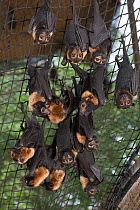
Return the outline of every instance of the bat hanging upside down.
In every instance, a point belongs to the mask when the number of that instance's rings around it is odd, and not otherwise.
[[[90,114],[86,115],[87,116],[79,114],[79,111],[76,116],[73,120],[73,128],[74,136],[75,134],[77,139],[85,148],[86,149],[90,151],[96,151],[98,147],[99,143],[99,141],[97,137],[96,136],[95,131],[95,127],[93,121],[92,113],[88,113]]]
[[[118,65],[119,71],[116,79],[115,94],[115,99],[114,101],[117,108],[121,109],[125,109],[129,108],[134,105],[133,101],[133,97],[137,95],[138,91],[139,83],[139,74],[137,70],[133,68],[131,64],[128,56],[126,50],[125,43],[122,36],[123,52],[123,61],[119,63],[118,56],[116,56],[116,61]]]
[[[42,145],[42,136],[44,132],[43,130],[44,128],[44,122],[42,126],[41,127],[36,118],[37,117],[33,117],[30,119],[27,114],[24,110],[23,103],[21,108],[25,118],[25,128],[22,127],[23,133],[21,139],[16,143],[15,148],[10,151],[11,158],[17,163],[20,164],[24,164],[30,159],[34,156],[37,147],[38,147]]]
[[[98,185],[103,181],[103,177],[101,171],[95,163],[95,159],[92,152],[88,151],[89,150],[85,150],[81,153],[78,153],[77,157],[77,161],[78,173],[82,187],[85,193],[87,193],[89,195],[95,195],[99,190]]]
[[[91,54],[92,58],[92,61],[97,64],[103,65],[106,63],[108,56],[109,53],[111,49],[111,44],[112,42],[110,38],[110,33],[107,29],[105,24],[100,14],[99,8],[98,4],[96,0],[94,0],[94,20],[89,26],[89,50]]]
[[[81,25],[80,22],[80,18],[77,16],[75,8],[75,0],[71,0],[72,4],[72,12],[73,18],[67,31],[66,32],[65,38],[66,46],[66,50],[62,63],[62,65],[66,65],[68,61],[74,63],[81,63],[84,59],[87,53],[89,43],[88,38],[88,36],[86,28]]]
[[[87,115],[92,111],[96,109],[100,106],[101,106],[105,105],[106,101],[105,97],[103,81],[104,81],[105,67],[103,66],[99,66],[91,72],[90,73],[85,71],[78,66],[79,65],[73,64],[71,63],[72,66],[81,79],[82,80],[78,83],[80,84],[76,84],[76,80],[74,79],[75,90],[79,106],[79,108],[80,114]]]
[[[31,33],[35,43],[36,41],[39,44],[47,44],[50,40],[53,34],[53,32],[55,24],[55,17],[50,7],[50,0],[44,0],[44,3],[40,8],[35,16],[33,17],[32,17],[28,30],[28,32],[30,35]]]
[[[61,84],[61,92],[64,93],[62,99],[61,99],[55,95],[51,89],[48,76],[48,72],[51,66],[52,56],[53,55],[49,55],[48,57],[48,61],[46,61],[44,68],[40,69],[36,69],[38,68],[29,65],[28,69],[28,73],[30,77],[29,84],[28,82],[29,94],[29,111],[30,111],[36,116],[46,118],[52,122],[53,123],[58,123],[64,120],[67,115],[73,108],[74,96],[71,89],[68,86],[64,85],[66,89],[65,91]]]

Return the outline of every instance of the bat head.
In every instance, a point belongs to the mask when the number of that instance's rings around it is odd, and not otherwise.
[[[11,158],[18,164],[20,164],[20,165],[25,163],[31,158],[32,158],[35,152],[35,149],[34,148],[30,148],[22,147],[23,148],[15,149],[11,150],[10,153]]]
[[[81,115],[85,115],[86,116],[92,111],[96,109],[97,109],[98,105],[94,105],[94,104],[91,100],[83,99],[82,99],[79,104],[80,112]]]
[[[96,187],[98,186],[93,183],[95,182],[89,182],[85,188],[84,191],[85,192],[89,195],[94,195],[100,191],[98,187]]]
[[[130,94],[126,93],[122,93],[118,94],[118,95],[116,99],[117,108],[120,109],[126,109],[131,107],[129,106],[134,106],[134,103],[132,101],[132,96]]]
[[[32,113],[33,113],[33,115],[41,117],[45,117],[45,116],[50,114],[50,110],[48,109],[49,105],[45,102],[42,102],[40,101],[33,105],[34,109],[35,108]]]
[[[105,64],[107,60],[107,55],[104,53],[100,51],[98,51],[92,54],[92,61],[97,64],[101,65],[105,65]]]
[[[96,135],[92,135],[92,137],[91,138],[86,140],[85,145],[86,149],[90,151],[94,151],[98,149],[99,143],[98,139],[97,139]]]
[[[46,31],[46,28],[41,28],[43,29],[38,29],[36,33],[36,39],[39,45],[40,44],[47,44],[50,40],[53,34],[53,32],[50,32]]]
[[[80,48],[81,47],[75,46],[70,46],[67,52],[67,59],[72,63],[81,63],[84,59],[87,53],[87,52],[84,51],[83,53]]]
[[[75,157],[72,151],[68,150],[68,151],[61,152],[60,155],[60,160],[63,165],[72,165],[75,161]]]

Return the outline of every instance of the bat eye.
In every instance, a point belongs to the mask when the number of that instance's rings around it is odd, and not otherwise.
[[[79,55],[80,59],[82,57],[82,53],[80,53]]]
[[[75,57],[75,53],[73,53],[72,52],[71,57]]]
[[[127,102],[127,105],[131,105],[129,104],[131,103],[129,99]]]
[[[97,62],[101,60],[99,58],[95,58],[96,63]]]
[[[41,113],[44,113],[46,109],[44,108],[46,107],[42,107],[41,109]]]
[[[83,103],[81,105],[82,108],[86,107],[86,105],[87,104]]]
[[[123,106],[125,104],[122,102],[120,102],[120,105]]]
[[[40,40],[44,40],[46,38],[42,35],[40,35],[39,38]]]

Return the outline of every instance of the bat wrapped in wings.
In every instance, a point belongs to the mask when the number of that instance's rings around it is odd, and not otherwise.
[[[119,63],[118,56],[116,56],[116,61],[118,65],[119,71],[116,79],[115,94],[115,103],[118,109],[119,108],[125,109],[129,108],[134,105],[133,101],[133,97],[137,95],[139,84],[139,74],[137,70],[135,69],[133,69],[126,51],[125,43],[122,36],[123,52],[123,61]]]
[[[48,72],[51,67],[52,55],[48,55],[48,61],[46,61],[44,68],[40,69],[36,69],[38,68],[29,65],[28,69],[28,73],[30,77],[29,84],[28,83],[29,93],[29,109],[33,114],[33,115],[46,118],[52,122],[53,123],[58,123],[64,120],[68,113],[70,113],[73,108],[74,98],[71,88],[65,85],[66,89],[65,91],[61,84],[61,90],[63,97],[62,99],[61,99],[55,95],[51,89],[49,81]]]
[[[77,16],[75,8],[75,0],[71,0],[72,4],[72,13],[73,17],[69,27],[67,31],[66,30],[65,38],[66,50],[62,63],[62,65],[66,65],[68,61],[74,63],[81,63],[84,59],[87,53],[89,43],[88,38],[88,36],[86,28],[82,26],[80,22],[80,18]]]
[[[109,53],[111,49],[111,44],[112,42],[110,37],[110,33],[107,29],[105,24],[100,14],[99,8],[98,4],[96,0],[94,0],[94,20],[89,26],[89,50],[92,56],[92,61],[96,63],[97,64],[103,65],[106,63]]]
[[[104,81],[105,67],[103,66],[99,66],[91,72],[90,73],[85,71],[78,66],[79,65],[73,64],[71,62],[71,64],[75,71],[79,76],[81,80],[77,86],[75,79],[74,81],[77,100],[80,101],[79,106],[79,110],[81,114],[88,115],[91,111],[96,109],[100,106],[106,105],[105,104],[106,100],[105,97],[103,81]]]
[[[88,151],[89,150],[85,150],[81,153],[78,153],[77,157],[76,161],[77,159],[78,176],[79,174],[81,184],[82,184],[83,191],[89,195],[95,195],[99,190],[98,185],[103,181],[103,177],[101,171],[95,163],[95,159],[92,152]]]
[[[28,160],[34,156],[36,149],[36,148],[41,146],[42,144],[42,140],[41,138],[44,132],[43,129],[44,129],[44,125],[40,126],[39,122],[37,121],[36,117],[33,117],[30,119],[27,114],[24,110],[23,103],[21,108],[25,118],[25,127],[24,129],[22,125],[22,127],[23,133],[21,139],[16,143],[15,148],[10,151],[11,158],[17,163],[19,164],[23,164],[27,162]]]
[[[59,124],[59,127],[57,131],[56,132],[53,143],[54,146],[52,147],[56,148],[56,152],[55,159],[58,159],[62,164],[63,165],[71,165],[75,163],[76,155],[77,157],[77,152],[80,151],[81,147],[77,140],[77,142],[75,141],[74,143],[72,129],[72,124],[71,113],[64,121]]]
[[[82,115],[78,112],[76,116],[73,120],[73,132],[77,139],[86,149],[90,151],[94,151],[97,150],[99,143],[99,141],[96,135],[95,130],[95,126],[93,122],[93,118],[92,113],[90,113],[87,115]]]
[[[34,40],[34,42],[37,42],[39,44],[47,44],[50,40],[53,34],[53,32],[55,24],[55,17],[50,7],[50,0],[44,0],[44,4],[41,6],[36,15],[32,17],[28,30],[28,33],[31,34]]]

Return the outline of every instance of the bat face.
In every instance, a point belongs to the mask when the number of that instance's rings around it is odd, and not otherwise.
[[[22,147],[23,148],[11,150],[10,153],[12,159],[18,164],[23,164],[27,162],[28,160],[34,156],[35,150],[34,148],[30,148]]]
[[[91,100],[82,99],[80,102],[79,106],[80,110],[80,114],[87,116],[91,111],[95,110],[98,106],[93,104]]]
[[[94,134],[92,138],[92,139],[86,141],[85,144],[86,149],[90,151],[94,151],[98,149],[99,143],[96,136]]]
[[[48,109],[49,105],[45,102],[42,102],[41,101],[37,102],[37,103],[33,105],[34,111],[33,109],[33,114],[37,115],[35,116],[45,117],[45,116],[50,114],[50,110]]]
[[[36,38],[35,42],[38,42],[38,44],[47,44],[50,40],[53,34],[53,32],[50,32],[46,31],[45,27],[44,29],[38,29],[36,33]]]
[[[94,184],[95,183],[89,182],[84,190],[88,195],[94,195],[99,192],[99,188]]]
[[[60,160],[63,165],[70,165],[74,163],[75,159],[74,155],[71,151],[67,151],[65,152],[61,152],[60,159]]]
[[[98,51],[92,54],[92,61],[97,64],[101,65],[105,65],[105,64],[107,60],[107,55],[104,53],[100,51]]]
[[[132,96],[126,93],[122,93],[117,96],[119,98],[116,99],[117,107],[117,108],[121,109],[119,108],[124,109],[131,108],[129,107],[134,105],[134,103],[132,103]]]
[[[76,46],[72,46],[68,49],[67,54],[67,59],[72,63],[81,63],[84,59],[87,53],[87,51],[82,52],[80,48],[81,47]]]

